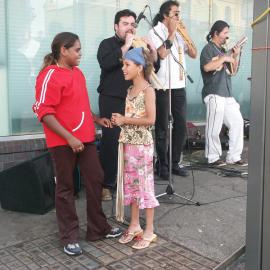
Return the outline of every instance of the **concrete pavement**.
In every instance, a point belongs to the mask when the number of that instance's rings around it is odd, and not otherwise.
[[[193,200],[200,203],[200,206],[188,205],[186,201],[174,195],[171,199],[167,195],[159,199],[160,204],[155,213],[155,231],[159,237],[158,242],[145,251],[134,251],[129,247],[118,244],[116,240],[107,240],[90,243],[84,241],[86,219],[85,210],[85,201],[83,192],[80,193],[80,199],[76,201],[81,224],[82,245],[84,250],[84,255],[74,258],[69,257],[63,253],[58,241],[54,210],[44,215],[37,215],[7,211],[0,209],[0,270],[7,269],[101,269],[182,269],[186,270],[195,269],[208,270],[213,268],[245,243],[246,190],[247,180],[246,176],[241,177],[236,173],[229,173],[230,169],[246,172],[248,168],[231,167],[227,166],[225,171],[209,168],[202,163],[202,151],[196,151],[188,159],[199,163],[188,178],[173,176],[175,192],[183,196],[190,198],[194,192]],[[168,185],[168,181],[162,181],[157,178],[155,182],[156,194],[163,193]],[[112,216],[112,202],[104,202],[103,207],[108,218]],[[115,220],[110,218],[110,222],[116,226]],[[129,212],[126,208],[126,215],[129,216]],[[142,223],[144,219],[142,214]]]

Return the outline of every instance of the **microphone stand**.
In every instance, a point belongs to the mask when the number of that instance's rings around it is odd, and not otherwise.
[[[168,72],[169,76],[169,90],[168,88],[169,94],[169,183],[166,189],[166,192],[162,193],[163,194],[156,195],[156,198],[160,198],[164,196],[168,195],[170,200],[173,196],[175,196],[181,198],[189,202],[193,205],[199,206],[202,205],[198,202],[192,200],[179,194],[175,193],[173,185],[172,170],[172,131],[173,121],[171,105],[171,62],[170,55],[172,53],[170,49],[170,54],[166,57],[168,57],[168,64],[169,68]],[[158,37],[164,42],[164,41],[156,31],[150,22],[145,15],[143,15],[142,19],[145,19],[151,28]],[[179,63],[181,68],[184,72],[184,74],[188,75],[187,74],[182,64],[177,61],[178,65]]]

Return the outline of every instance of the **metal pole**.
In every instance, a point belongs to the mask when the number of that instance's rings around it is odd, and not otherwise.
[[[251,113],[249,151],[249,174],[247,192],[248,190],[247,205],[247,214],[246,225],[247,229],[246,236],[246,270],[269,270],[270,260],[269,251],[270,253],[270,217],[269,213],[270,197],[270,128],[270,54],[269,50],[270,40],[270,19],[268,13],[260,22],[254,25],[253,30],[252,72],[251,91]],[[265,1],[254,1],[254,20],[263,12],[269,8],[270,4],[270,0]]]

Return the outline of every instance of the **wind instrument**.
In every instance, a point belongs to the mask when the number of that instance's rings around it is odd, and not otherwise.
[[[177,29],[176,29],[177,31],[183,39],[186,44],[189,47],[187,48],[192,48],[196,50],[196,48],[193,42],[189,36],[187,35],[186,28],[182,21],[180,20],[178,22]]]
[[[232,75],[236,74],[238,70],[239,66],[238,64],[237,70],[234,70],[234,67],[232,63],[227,62],[226,61],[223,66],[223,64],[219,67],[217,68],[215,72],[220,71],[223,67],[224,65],[226,66],[226,70],[227,74]],[[226,54],[229,55],[231,55],[232,54],[234,49],[233,48],[237,46],[237,47],[241,47],[247,42],[248,38],[245,36],[238,41],[236,43],[232,48],[228,50]],[[215,56],[217,57],[212,58],[212,60],[215,60],[219,58],[219,56]]]
[[[132,45],[132,47],[136,48],[138,47],[142,47],[146,50],[149,51],[147,44],[143,39],[139,37],[135,37],[133,40]],[[151,81],[154,83],[155,83],[155,88],[164,90],[165,91],[164,87],[158,78],[153,69],[150,76]]]

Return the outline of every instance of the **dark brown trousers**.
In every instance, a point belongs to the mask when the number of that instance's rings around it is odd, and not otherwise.
[[[63,245],[70,243],[74,243],[78,242],[79,234],[79,221],[76,211],[74,193],[73,171],[78,164],[86,189],[87,213],[87,240],[94,241],[102,238],[109,232],[111,228],[107,221],[102,209],[101,196],[103,180],[103,172],[99,160],[95,144],[91,143],[85,143],[85,147],[82,153],[75,154],[69,146],[61,146],[50,148],[49,150],[51,154],[55,165],[56,175],[56,189],[55,196],[56,214],[61,241]]]

